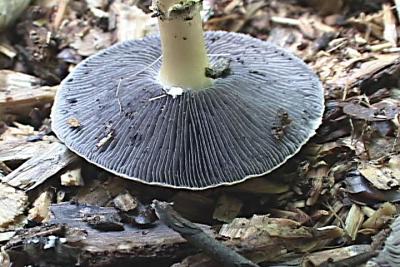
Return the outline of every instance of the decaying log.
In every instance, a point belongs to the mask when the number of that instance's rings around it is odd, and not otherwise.
[[[51,144],[47,151],[38,151],[37,155],[24,163],[12,172],[3,178],[2,181],[10,185],[21,189],[30,190],[36,187],[42,183],[78,158],[75,154],[71,152],[61,143],[56,142]]]
[[[168,266],[196,251],[178,234],[161,223],[155,223],[153,227],[144,229],[124,224],[124,231],[101,231],[91,228],[83,219],[92,214],[118,214],[117,209],[82,205],[74,205],[66,203],[51,206],[53,217],[49,222],[50,226],[37,227],[21,231],[6,244],[5,248],[16,266],[34,263],[39,266],[73,266],[77,263],[81,266]],[[208,226],[200,225],[203,230],[211,232]]]

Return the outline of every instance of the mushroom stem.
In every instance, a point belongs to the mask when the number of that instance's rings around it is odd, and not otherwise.
[[[202,5],[202,0],[153,0],[153,9],[158,16],[159,25],[162,49],[162,64],[159,78],[161,83],[166,86],[170,86],[179,87],[187,89],[201,89],[211,85],[213,80],[205,76],[205,70],[209,63],[204,39],[200,12]]]

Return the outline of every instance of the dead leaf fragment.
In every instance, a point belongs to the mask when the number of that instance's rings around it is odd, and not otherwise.
[[[225,238],[229,238],[233,241],[243,244],[250,241],[253,245],[258,244],[264,248],[264,252],[258,251],[253,253],[259,255],[248,256],[251,258],[256,257],[258,262],[264,260],[271,259],[283,252],[294,249],[298,251],[309,251],[315,248],[319,247],[319,242],[328,240],[332,240],[343,235],[343,231],[339,228],[335,226],[328,226],[319,228],[315,228],[302,226],[298,223],[292,220],[277,218],[270,218],[264,215],[254,215],[251,219],[241,218],[236,218],[229,224],[224,224],[218,233]]]
[[[400,175],[400,172],[395,172],[389,169],[390,168],[385,168],[381,166],[376,166],[369,163],[363,163],[359,168],[360,173],[364,176],[364,178],[374,185],[375,188],[382,190],[388,190],[400,185],[400,176],[396,177],[398,175]]]
[[[386,223],[394,217],[397,212],[397,211],[396,207],[392,204],[388,202],[385,202],[385,203],[381,205],[379,209],[374,212],[362,225],[362,228],[376,229],[378,230],[382,228]]]

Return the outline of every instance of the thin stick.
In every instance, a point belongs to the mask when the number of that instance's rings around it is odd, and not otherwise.
[[[59,3],[56,14],[54,20],[53,24],[54,30],[58,30],[58,29],[60,26],[66,11],[69,1],[70,0],[61,0]]]
[[[169,203],[153,200],[153,207],[158,217],[170,228],[177,232],[190,243],[194,246],[200,249],[212,258],[224,266],[229,267],[258,267],[258,265],[240,255],[238,253],[219,242],[207,234],[201,229],[199,227],[183,217],[175,211]]]

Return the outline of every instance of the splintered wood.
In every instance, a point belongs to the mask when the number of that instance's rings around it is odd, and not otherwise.
[[[41,80],[29,75],[8,70],[0,70],[0,115],[5,113],[10,114],[23,115],[27,116],[33,107],[37,107],[42,106],[48,103],[52,103],[57,90],[58,86],[48,87],[50,86],[41,86]]]
[[[77,160],[77,156],[68,150],[63,144],[56,142],[57,143],[52,143],[48,150],[44,152],[42,151],[37,154],[36,157],[31,158],[2,179],[3,182],[15,187],[26,190],[32,190],[65,167],[76,160]]]
[[[28,204],[28,196],[22,191],[2,183],[0,183],[0,232],[7,230],[13,229],[21,226],[24,224],[25,218],[24,212]]]
[[[44,191],[46,192],[41,193],[39,197],[33,202],[33,206],[29,211],[28,219],[29,219],[38,223],[47,222],[50,218],[50,206],[52,202],[53,194],[54,196],[53,192],[49,191]]]

